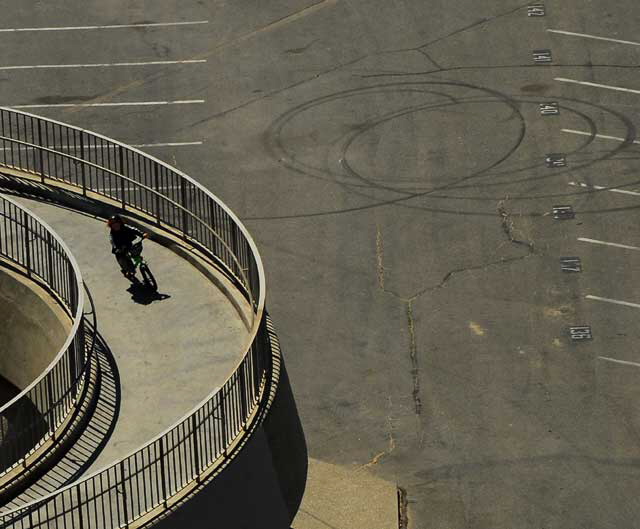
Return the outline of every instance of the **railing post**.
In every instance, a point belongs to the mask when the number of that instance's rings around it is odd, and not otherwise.
[[[226,411],[225,408],[225,396],[224,391],[221,391],[220,403],[222,411],[221,416],[222,416],[221,425],[223,444],[224,447],[222,452],[225,457],[227,456],[228,441],[227,436],[227,422],[225,419],[225,415]]]
[[[121,177],[126,175],[124,173],[124,154],[123,147],[120,145],[118,149],[119,153],[119,170],[120,168],[119,174],[121,175],[120,180],[121,195],[122,209],[125,209],[126,204],[125,197],[125,179]]]
[[[246,421],[248,413],[247,414],[246,389],[246,380],[245,369],[246,365],[244,361],[240,365],[239,369],[240,381],[240,397],[242,417],[242,427],[245,432],[247,426]]]
[[[183,177],[180,180],[181,197],[182,213],[182,230],[185,237],[188,235],[189,228],[188,223],[188,218],[186,200],[186,181]]]
[[[80,158],[84,161],[81,165],[81,174],[82,184],[83,196],[86,196],[86,167],[84,163],[85,156],[84,155],[84,137],[82,132],[80,132]]]
[[[160,211],[159,180],[159,165],[156,161],[154,164],[153,182],[153,186],[155,193],[153,194],[155,203],[155,214],[157,223],[159,226],[161,222],[160,215]]]
[[[77,285],[75,282],[75,275],[71,262],[68,262],[69,286],[70,304],[74,313],[77,307],[77,293],[75,289]],[[71,376],[70,380],[75,382],[77,375],[76,352],[76,339],[74,338],[66,352],[69,359],[70,374]]]
[[[164,464],[164,436],[159,439],[160,451],[160,464],[161,480],[162,492],[163,504],[166,509],[167,505],[167,495],[166,478]]]
[[[52,384],[52,377],[48,375],[46,376],[47,384],[47,392],[49,408],[49,434],[51,435],[51,439],[55,441],[55,415],[54,396]]]
[[[48,278],[47,278],[49,286],[55,291],[56,290],[53,284],[53,276],[54,278],[53,269],[53,244],[51,232],[47,231],[47,251],[48,259],[47,266]]]
[[[80,485],[79,483],[76,487],[76,495],[78,508],[77,513],[78,511],[78,515],[79,529],[83,529],[84,525],[83,521],[82,506],[80,491]]]
[[[31,277],[31,260],[30,239],[30,235],[28,227],[28,220],[29,218],[24,210],[22,212],[22,216],[24,232],[24,240],[25,256],[27,273],[28,277]]]
[[[198,442],[196,413],[191,416],[192,437],[193,441],[194,453],[194,459],[196,476],[196,482],[200,484],[200,462]]]
[[[127,498],[125,481],[124,466],[124,460],[121,460],[120,463],[121,484],[122,490],[123,505],[124,523],[124,528],[128,528],[129,524],[128,520],[129,516],[128,517]]]
[[[44,152],[42,148],[43,147],[42,136],[42,121],[38,118],[38,144],[40,148],[39,151],[40,165],[41,181],[43,184],[45,180],[44,161]]]

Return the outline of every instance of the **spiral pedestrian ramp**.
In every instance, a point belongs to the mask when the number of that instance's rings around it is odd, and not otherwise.
[[[33,382],[17,387],[12,398],[0,406],[0,419],[15,426],[2,429],[0,485],[0,527],[86,527],[97,528],[190,526],[205,518],[240,527],[289,527],[300,503],[306,479],[306,447],[273,327],[266,311],[264,271],[255,243],[235,215],[214,195],[191,178],[159,160],[98,134],[11,109],[0,108],[0,271],[6,268],[19,282],[48,294],[50,305],[69,319],[67,340]],[[157,292],[123,278],[110,251],[104,219],[115,212],[150,234],[143,253],[159,283]]]

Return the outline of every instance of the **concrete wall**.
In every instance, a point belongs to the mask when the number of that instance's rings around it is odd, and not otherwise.
[[[154,529],[210,528],[257,529],[289,529],[301,501],[305,487],[308,467],[306,443],[285,368],[282,363],[278,391],[267,418],[237,455],[234,460],[224,471],[171,513],[153,525]]]
[[[0,375],[21,390],[27,386],[45,370],[63,345],[71,329],[71,320],[44,290],[22,276],[0,267]]]

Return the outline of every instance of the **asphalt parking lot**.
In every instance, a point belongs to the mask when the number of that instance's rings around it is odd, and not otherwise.
[[[632,1],[544,2],[545,16],[528,16],[528,4],[514,1],[323,0],[279,0],[270,2],[73,0],[60,5],[29,0],[7,0],[0,29],[0,104],[59,119],[134,144],[173,164],[209,187],[243,219],[262,252],[267,274],[268,306],[280,335],[287,366],[312,457],[351,469],[364,467],[407,490],[411,526],[422,529],[600,527],[633,528],[640,513],[639,437],[640,367],[638,320],[640,316],[638,204],[640,189],[636,107],[639,101],[637,7]],[[554,219],[556,206],[572,206],[570,218]],[[580,258],[581,272],[573,259],[561,270],[561,257]]]

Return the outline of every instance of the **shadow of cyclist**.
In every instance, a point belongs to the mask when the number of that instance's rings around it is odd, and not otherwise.
[[[171,296],[167,294],[160,293],[136,279],[126,290],[131,293],[131,299],[136,303],[144,305],[148,305],[155,301],[161,301],[170,298]]]

